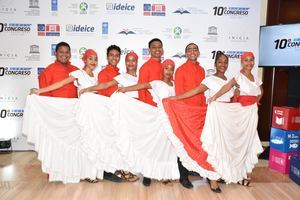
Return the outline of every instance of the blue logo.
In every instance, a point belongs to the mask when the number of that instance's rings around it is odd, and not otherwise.
[[[58,44],[51,44],[51,56],[55,56],[56,52],[56,45]]]
[[[143,48],[142,51],[142,59],[145,60],[149,59],[150,57],[150,53],[149,48]]]
[[[51,11],[58,11],[58,0],[51,0]]]
[[[108,22],[103,22],[102,25],[102,34],[108,34]]]
[[[37,74],[39,75],[43,72],[45,68],[43,67],[38,67],[37,70]]]

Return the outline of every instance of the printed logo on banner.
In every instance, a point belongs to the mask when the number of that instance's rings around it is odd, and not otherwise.
[[[182,15],[183,14],[190,14],[192,13],[187,10],[183,8],[179,8],[172,13],[174,13]]]
[[[102,35],[107,35],[109,32],[109,28],[108,30],[109,27],[108,22],[102,22]]]
[[[178,39],[181,39],[182,32],[182,28],[180,27],[175,27],[174,29],[173,27],[174,38],[176,39],[180,38]]]
[[[58,0],[51,0],[51,11],[58,11]]]
[[[234,6],[226,7],[221,7],[215,6],[217,7],[213,7],[213,15],[216,16],[225,16],[236,17],[240,17],[247,16],[249,13],[250,8],[248,7],[238,7]]]
[[[189,7],[185,8],[179,8],[172,12],[175,14],[183,15],[190,14],[208,14],[208,12],[195,7]]]
[[[14,78],[22,78],[27,77],[31,75],[32,68],[30,67],[0,67],[0,77],[3,76],[8,76]]]
[[[206,72],[206,77],[212,76],[212,75],[216,73],[216,70],[214,69],[207,69]]]
[[[178,52],[171,57],[176,58],[182,59],[180,58],[186,58],[186,55],[185,54],[181,52]]]
[[[10,109],[4,109],[0,110],[0,118],[21,118],[23,117],[24,109],[21,109],[14,108]]]
[[[274,48],[277,49],[290,49],[292,48],[299,49],[300,45],[300,38],[296,37],[297,38],[281,38],[274,40],[275,46]]]
[[[12,35],[24,35],[30,33],[32,25],[32,24],[15,23],[0,23],[0,33],[8,33]]]
[[[15,14],[17,10],[17,8],[15,7],[11,7],[5,4],[4,5],[0,5],[0,13],[3,14]]]
[[[153,32],[147,29],[139,27],[134,27],[136,28],[127,28],[123,29],[119,32],[118,33],[118,34],[129,35],[135,34],[142,35],[153,35]]]
[[[166,14],[166,8],[165,4],[144,4],[143,7],[143,15],[146,16],[165,16]]]
[[[175,27],[169,28],[165,28],[163,31],[164,34],[167,39],[186,39],[190,38],[192,34],[190,30],[190,29],[177,26]]]
[[[244,33],[232,33],[230,32],[228,36],[228,39],[232,42],[247,42],[249,40],[249,36]]]
[[[38,32],[38,36],[60,36],[60,25],[58,24],[38,24],[37,26]]]
[[[123,29],[122,31],[118,32],[118,34],[128,35],[137,34],[135,32],[129,29]]]
[[[212,59],[214,60],[218,52],[221,52],[227,55],[230,60],[236,61],[240,61],[240,59],[242,55],[245,51],[233,50],[215,50],[211,52],[212,54]]]
[[[39,4],[39,0],[28,0],[29,4],[28,7],[29,9],[24,11],[26,16],[38,16],[40,15]]]
[[[53,16],[57,16],[58,14],[58,0],[51,0],[51,15]]]
[[[39,0],[29,0],[29,8],[39,8]]]
[[[218,31],[216,26],[209,26],[208,29],[207,35],[202,39],[206,42],[217,42],[218,36]]]
[[[3,103],[8,103],[9,102],[10,103],[15,102],[19,99],[18,98],[17,96],[0,96],[0,102]]]
[[[121,55],[125,55],[131,51],[132,51],[134,50],[130,49],[124,48],[126,49],[121,49]]]
[[[58,44],[51,44],[51,56],[54,57],[55,57],[56,51],[56,45]]]
[[[81,59],[86,51],[88,49],[86,47],[83,47],[79,48],[79,52],[78,50],[79,54],[79,58]]]
[[[18,58],[18,54],[17,53],[12,51],[4,50],[1,49],[0,52],[0,60],[13,60],[17,58]]]
[[[144,60],[148,60],[150,57],[150,53],[149,48],[143,48],[142,51],[142,59]]]
[[[73,2],[69,4],[68,9],[71,13],[73,15],[93,15],[98,14],[100,10],[98,6],[98,4],[94,3],[95,4],[89,3],[88,3],[85,1],[78,3],[73,3]]]
[[[39,75],[44,71],[45,67],[38,67],[37,70],[37,74]]]
[[[123,3],[114,3],[108,2],[110,3],[106,3],[106,13],[109,14],[114,14],[127,15],[131,15],[135,13],[135,5],[126,3],[125,4]]]
[[[217,27],[215,26],[211,26],[209,27],[208,28],[208,35],[218,35],[217,31]]]
[[[95,31],[95,27],[93,26],[84,25],[72,24],[67,24],[66,26],[66,30],[67,34],[72,35],[89,35],[94,33]]]
[[[40,59],[40,57],[39,46],[35,44],[31,45],[29,47],[29,55],[25,56],[27,62],[28,61],[39,61]]]
[[[88,6],[89,5],[85,2],[83,2],[79,4],[80,12],[80,14],[87,14]]]

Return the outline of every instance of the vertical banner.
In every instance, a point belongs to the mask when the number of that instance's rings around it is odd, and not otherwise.
[[[169,58],[173,59],[177,67],[186,61],[184,50],[188,43],[193,42],[199,45],[201,55],[199,59],[200,64],[205,68],[207,75],[214,73],[214,59],[218,51],[222,51],[229,56],[230,61],[227,76],[231,77],[240,71],[240,56],[245,51],[253,51],[258,62],[259,31],[260,21],[260,0],[209,0],[205,1],[193,0],[180,1],[176,0],[166,0],[162,1],[152,0],[145,1],[123,0],[100,1],[96,0],[22,0],[0,0],[0,40],[1,44],[0,55],[0,139],[13,138],[13,147],[18,150],[24,150],[32,148],[21,134],[21,128],[26,95],[31,87],[38,87],[37,78],[44,68],[55,60],[55,45],[62,40],[71,44],[72,54],[71,63],[80,68],[84,67],[81,58],[86,49],[91,48],[97,51],[99,58],[99,65],[97,70],[99,71],[107,64],[106,57],[106,49],[110,44],[115,44],[121,47],[122,53],[121,61],[119,65],[120,71],[125,71],[124,55],[133,49],[139,56],[139,67],[149,58],[148,41],[156,37],[163,41],[164,51],[164,59]]]

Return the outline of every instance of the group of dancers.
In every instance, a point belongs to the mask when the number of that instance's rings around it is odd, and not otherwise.
[[[107,65],[98,75],[94,72],[98,62],[97,53],[91,49],[86,50],[82,58],[85,66],[81,70],[70,64],[70,45],[64,42],[58,43],[56,47],[56,61],[48,66],[39,76],[39,89],[33,88],[27,98],[23,126],[23,133],[28,136],[28,141],[34,143],[44,172],[49,174],[49,181],[77,182],[84,179],[92,183],[104,178],[115,182],[136,181],[139,174],[143,175],[143,185],[150,186],[152,179],[165,181],[178,179],[185,188],[194,188],[187,176],[197,174],[207,179],[212,192],[221,193],[219,182],[234,183],[249,186],[251,182],[250,173],[258,161],[257,156],[263,151],[257,132],[257,106],[262,95],[261,79],[251,73],[255,60],[253,53],[247,52],[241,56],[241,71],[234,78],[228,79],[225,75],[228,65],[228,57],[220,52],[215,56],[215,74],[205,78],[205,72],[198,62],[200,51],[195,43],[188,44],[185,49],[187,61],[175,70],[175,63],[171,59],[161,60],[163,53],[163,42],[155,37],[148,44],[151,58],[141,66],[137,74],[138,56],[133,50],[125,56],[126,72],[119,72],[118,64],[120,60],[121,50],[118,46],[112,45],[107,48]]]

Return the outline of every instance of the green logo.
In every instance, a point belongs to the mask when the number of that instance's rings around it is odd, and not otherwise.
[[[78,57],[82,58],[87,49],[88,48],[82,47],[79,49],[79,54],[80,56]]]
[[[88,4],[84,2],[82,2],[82,4],[81,2],[79,6],[80,10],[80,14],[87,14],[88,6]]]

